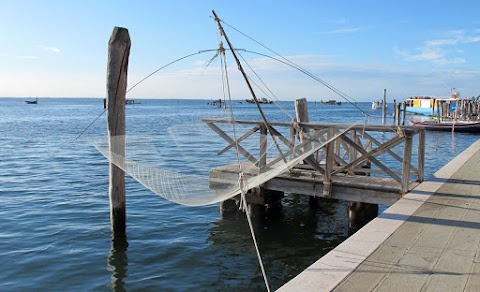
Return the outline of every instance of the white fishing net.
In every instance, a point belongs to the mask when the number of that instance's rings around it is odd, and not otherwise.
[[[304,134],[301,143],[297,135],[292,135],[292,128],[298,128],[294,124],[279,126],[271,129],[275,134],[274,138],[265,131],[260,130],[263,126],[261,122],[239,123],[232,123],[232,121],[211,120],[207,123],[203,122],[168,128],[164,135],[148,136],[118,136],[111,139],[111,149],[121,149],[110,152],[107,137],[88,139],[102,155],[148,189],[169,201],[188,206],[201,206],[217,203],[234,197],[248,190],[259,186],[294,167],[323,148],[328,143],[349,129],[348,127],[341,132],[330,127]],[[125,145],[125,154],[122,154],[122,145]]]

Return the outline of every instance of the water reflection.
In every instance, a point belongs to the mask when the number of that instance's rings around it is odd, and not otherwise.
[[[108,267],[108,270],[112,273],[110,286],[112,291],[117,291],[121,292],[125,291],[125,279],[127,276],[127,267],[128,263],[127,252],[128,244],[126,236],[120,236],[112,236],[112,243],[107,263]]]
[[[256,217],[253,223],[255,233],[271,289],[277,289],[305,269],[306,265],[313,263],[348,237],[349,232],[348,215],[348,202],[330,202],[326,199],[316,208],[310,208],[308,196],[288,195],[282,200],[283,206],[280,216],[262,218]],[[218,277],[213,285],[216,291],[233,289],[231,284],[235,282],[234,289],[264,290],[265,288],[252,241],[247,221],[243,213],[236,213],[235,215],[225,216],[220,220],[216,221],[210,231],[209,240],[212,244],[208,252],[226,260],[218,262],[215,268]]]

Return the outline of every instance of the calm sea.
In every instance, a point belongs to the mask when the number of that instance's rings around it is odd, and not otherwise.
[[[59,99],[40,98],[38,105],[29,105],[17,98],[0,98],[0,263],[0,290],[6,291],[50,290],[79,291],[161,291],[264,291],[264,285],[246,220],[242,215],[221,219],[218,205],[199,207],[186,207],[169,202],[147,190],[132,179],[127,178],[127,234],[128,246],[112,247],[109,217],[108,190],[108,163],[91,145],[76,137],[99,116],[98,120],[85,132],[84,136],[105,134],[105,123],[102,99]],[[344,204],[332,205],[328,211],[309,210],[307,199],[289,194],[283,201],[284,207],[281,218],[255,221],[255,230],[272,290],[279,287],[348,237],[347,211]],[[138,100],[141,104],[127,106],[127,133],[152,135],[165,132],[168,127],[182,124],[193,125],[202,117],[216,117],[223,109],[208,105],[206,100]],[[477,136],[468,134],[434,133],[428,132],[427,137],[426,170],[427,178],[476,140]],[[309,103],[310,121],[351,123],[362,118],[358,110],[348,103],[337,106]],[[204,154],[178,166],[186,168],[202,168],[204,160],[211,160],[219,149],[203,150]],[[236,104],[236,118],[260,120],[254,105]],[[274,120],[288,121],[288,116],[273,105],[265,105],[265,112]],[[379,123],[381,112],[371,110],[371,103],[358,103],[359,107],[372,115],[370,123]],[[281,102],[288,113],[294,115],[293,102]],[[172,146],[170,156],[178,155]]]

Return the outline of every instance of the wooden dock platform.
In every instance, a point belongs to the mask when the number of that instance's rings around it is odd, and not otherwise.
[[[269,145],[281,143],[277,148],[283,148],[282,157],[290,155],[302,147],[305,138],[314,136],[318,144],[325,143],[322,147],[301,163],[262,184],[260,188],[264,190],[301,194],[319,198],[338,199],[354,202],[391,205],[419,184],[424,178],[425,130],[418,127],[382,125],[357,125],[280,122],[270,122],[269,131],[275,140],[268,136],[266,126],[260,121],[252,121],[216,119],[204,119],[208,126],[228,142],[227,146],[219,152],[219,156],[229,149],[237,147],[240,154],[248,161],[243,163],[241,168],[244,176],[248,178],[254,177],[265,171],[271,165],[280,159],[267,150]],[[221,189],[223,185],[234,185],[239,180],[239,164],[221,166],[211,169],[209,182],[212,189]],[[237,138],[230,136],[222,127],[228,128],[234,122],[238,129]],[[250,149],[243,145],[254,145]]]
[[[480,291],[480,139],[436,173],[434,179],[422,183],[400,200],[333,250],[283,286],[277,291],[443,291]]]

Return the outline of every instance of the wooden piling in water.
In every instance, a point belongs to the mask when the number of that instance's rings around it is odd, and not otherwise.
[[[382,124],[385,125],[386,121],[386,111],[387,107],[386,100],[386,89],[384,89],[383,101],[382,108]]]
[[[402,116],[402,120],[401,124],[402,126],[405,125],[406,111],[406,103],[404,102],[402,102],[402,112],[403,112]]]
[[[108,55],[107,80],[107,99],[106,103],[107,109],[107,123],[110,155],[115,154],[121,157],[125,157],[125,115],[126,93],[128,64],[130,48],[131,44],[129,34],[127,29],[119,27],[115,27],[109,40]],[[125,175],[123,169],[110,162],[109,167],[109,188],[110,216],[114,237],[117,236],[121,237],[125,235],[126,227],[126,209],[125,186]]]

